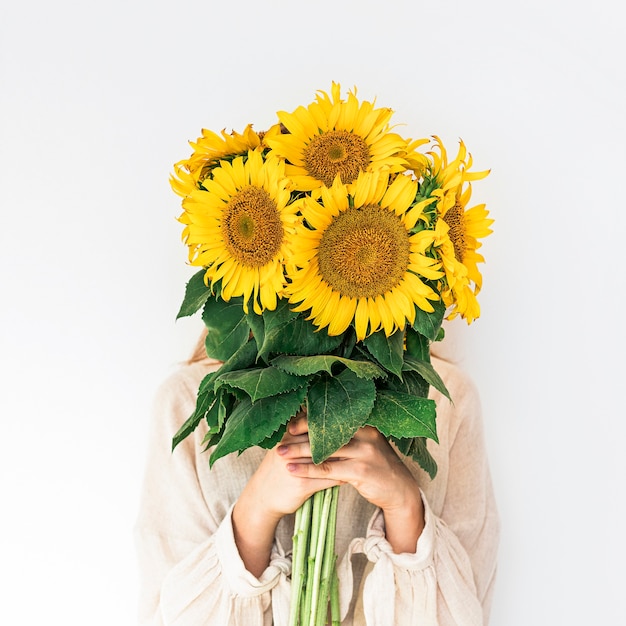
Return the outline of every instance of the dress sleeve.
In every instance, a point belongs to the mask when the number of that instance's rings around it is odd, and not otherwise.
[[[234,540],[231,518],[232,507],[238,493],[235,477],[215,494],[216,506],[209,506],[198,475],[207,469],[199,468],[198,453],[202,433],[187,438],[171,453],[171,438],[193,409],[195,402],[195,388],[182,376],[168,382],[157,394],[140,507],[135,532],[140,581],[139,622],[142,626],[222,626],[226,624],[241,626],[263,626],[286,621],[279,613],[288,605],[290,564],[278,542],[274,545],[269,566],[258,579],[245,569]]]
[[[419,624],[427,626],[485,626],[488,622],[496,565],[499,525],[485,449],[478,396],[469,380],[462,378],[455,389],[449,388],[455,399],[455,405],[440,403],[439,417],[447,429],[444,456],[437,459],[443,466],[440,479],[446,482],[429,488],[440,509],[436,515],[422,491],[425,508],[425,527],[418,541],[415,553],[395,554],[386,539],[382,512],[378,510],[370,521],[365,539],[355,539],[350,546],[347,558],[353,553],[363,552],[368,558],[361,599],[355,610],[355,624],[359,623],[359,615],[366,625],[399,624]],[[345,560],[341,570],[350,577]]]

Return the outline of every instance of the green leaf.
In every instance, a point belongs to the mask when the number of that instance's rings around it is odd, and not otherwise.
[[[404,330],[398,330],[389,337],[386,337],[384,331],[379,331],[366,338],[363,343],[367,349],[376,359],[385,368],[400,378],[402,378],[402,371],[404,347]]]
[[[342,356],[346,358],[351,358],[354,351],[357,345],[356,333],[353,327],[349,326],[342,334]]]
[[[259,347],[259,357],[267,359],[271,355],[285,354],[304,355],[322,354],[332,351],[342,343],[342,335],[330,337],[325,331],[317,331],[314,325],[305,319],[304,315],[293,312],[286,300],[280,300],[275,311],[264,311],[263,315],[264,323],[264,335],[262,343]]]
[[[420,397],[428,397],[430,385],[416,372],[412,371],[404,371],[402,380],[395,377],[389,378],[381,388],[406,393]]]
[[[431,303],[434,308],[434,312],[428,313],[417,307],[416,308],[416,317],[413,324],[413,328],[432,341],[436,341],[445,314],[446,308],[442,301],[432,302]]]
[[[307,400],[309,435],[313,462],[319,464],[348,442],[357,430],[366,423],[376,396],[376,388],[373,380],[360,378],[349,369],[334,377],[324,375],[310,387]]]
[[[203,452],[207,452],[209,449],[217,444],[221,438],[222,433],[220,432],[214,433],[208,431],[202,442],[204,446]]]
[[[331,352],[341,345],[343,339],[342,335],[332,336],[328,335],[326,330],[319,330],[301,314],[286,326],[283,330],[280,342],[280,350],[273,350],[274,353],[280,353],[302,355],[306,356]]]
[[[172,442],[172,451],[177,445],[194,431],[203,419],[206,419],[210,431],[218,430],[221,426],[221,422],[219,419],[219,407],[223,402],[221,393],[216,395],[208,385],[201,392],[199,389],[196,399],[196,405],[194,411],[180,428],[174,436]],[[212,373],[203,379],[201,385],[205,383],[212,377]]]
[[[213,374],[214,380],[218,377],[228,372],[246,369],[252,366],[256,360],[257,352],[256,343],[252,340],[250,340],[240,347],[229,359],[225,361],[219,369]]]
[[[202,269],[192,276],[186,286],[184,298],[176,318],[177,319],[195,314],[205,303],[211,295],[211,288],[205,284],[204,279],[206,270]]]
[[[203,394],[214,391],[214,381],[217,376],[224,366],[222,363],[222,366],[217,370],[205,376],[201,382],[197,393],[198,397]]]
[[[366,423],[376,428],[387,437],[409,438],[416,437],[428,437],[438,442],[436,430],[436,406],[433,400],[399,392],[379,390],[376,397],[376,401]]]
[[[384,378],[388,375],[374,363],[370,361],[349,359],[331,355],[303,356],[290,356],[284,355],[275,358],[270,362],[276,367],[293,374],[304,376],[316,373],[320,371],[325,371],[332,375],[332,366],[338,363],[343,365],[352,371],[360,378]]]
[[[250,311],[247,315],[246,319],[251,330],[254,339],[257,345],[257,350],[260,350],[261,346],[263,345],[265,333],[264,326],[265,328],[264,320],[263,316]]]
[[[205,376],[199,386],[198,392],[198,397],[205,393],[215,391],[215,380],[220,376],[230,371],[246,369],[254,364],[256,357],[256,346],[254,341],[249,341],[242,346],[226,361],[215,371]]]
[[[245,391],[253,402],[266,397],[287,392],[307,385],[309,378],[302,376],[294,375],[272,366],[230,372],[219,376],[215,381],[216,388],[222,385],[239,388]]]
[[[280,340],[281,334],[283,330],[298,314],[292,311],[289,307],[288,301],[282,299],[278,301],[276,309],[273,311],[265,310],[262,315],[263,325],[263,333],[259,336],[255,336],[258,346],[259,358],[266,358],[269,353],[281,351],[275,347]]]
[[[225,394],[221,390],[216,393],[208,393],[198,397],[197,404],[197,410],[201,412],[207,424],[209,431],[213,433],[218,432],[222,428],[226,406],[230,404],[225,397]]]
[[[406,354],[423,361],[430,361],[430,347],[431,341],[426,337],[412,328],[408,327],[406,330]]]
[[[208,356],[219,360],[226,361],[243,345],[248,341],[250,330],[242,305],[242,298],[232,298],[229,302],[216,298],[210,298],[205,304],[202,315],[203,320],[208,330],[205,346]]]
[[[221,432],[225,421],[236,401],[236,397],[221,389],[216,393],[218,400],[214,405],[209,413],[207,413],[206,418],[207,423],[211,432]]]
[[[175,434],[172,439],[172,443],[171,450],[173,451],[179,444],[182,441],[192,433],[193,433],[204,417],[205,411],[204,409],[199,409],[198,404],[192,413]],[[209,398],[209,393],[202,397],[202,403],[213,401],[215,401],[215,395],[211,394],[212,398]],[[199,397],[197,402],[200,402]]]
[[[282,439],[286,431],[286,424],[282,424],[270,437],[268,437],[259,443],[258,446],[265,449],[272,449],[278,445]]]
[[[203,440],[205,446],[204,451],[217,444],[220,440],[224,431],[223,426],[227,417],[230,413],[236,401],[235,397],[221,389],[217,393],[217,399],[206,414],[205,418],[208,425],[208,430]]]
[[[447,389],[443,381],[430,362],[422,361],[407,355],[405,357],[405,370],[418,372],[417,373],[449,400],[451,401],[451,398]]]
[[[394,443],[400,453],[405,456],[408,456],[412,446],[413,438],[408,438],[402,439],[391,436],[389,437],[390,441]]]
[[[307,387],[302,388],[283,394],[261,399],[253,403],[247,398],[240,402],[234,409],[226,421],[222,437],[212,453],[209,460],[211,466],[220,458],[233,452],[241,452],[264,441],[291,418],[300,408],[305,400]]]
[[[431,479],[434,479],[437,473],[437,463],[427,448],[426,442],[426,438],[421,437],[401,439],[391,437],[392,442],[395,444],[399,452],[405,456],[412,458],[424,471],[428,473]]]
[[[435,460],[427,449],[426,440],[425,438],[420,437],[413,439],[409,454],[420,466],[424,471],[428,473],[431,479],[434,479],[437,473],[438,468]]]
[[[266,308],[263,312],[263,321],[268,331],[273,331],[278,328],[287,324],[292,320],[296,318],[300,314],[290,309],[289,301],[285,298],[280,298],[276,304],[276,308],[272,311]]]
[[[262,315],[265,327],[267,332],[274,334],[296,318],[299,314],[291,309],[288,300],[284,299],[280,299],[277,303],[276,309],[272,311],[270,310],[264,310]]]

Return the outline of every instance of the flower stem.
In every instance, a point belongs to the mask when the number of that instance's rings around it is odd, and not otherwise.
[[[325,509],[326,529],[321,568],[321,577],[317,608],[317,620],[314,626],[325,626],[328,616],[329,598],[333,577],[336,571],[335,537],[336,527],[336,520],[338,493],[338,486],[326,490],[325,497],[325,504],[329,504]]]
[[[329,602],[334,626],[339,624],[339,596],[336,572],[335,535],[339,486],[320,491],[313,495],[296,511],[294,526],[291,604],[289,626],[326,626],[329,615]]]
[[[292,609],[300,606],[301,599],[306,576],[305,561],[309,538],[309,533],[311,521],[311,512],[312,502],[309,497],[296,512],[294,528],[293,547],[292,581],[291,592],[291,608],[289,626],[298,626],[298,618],[299,612]]]
[[[332,500],[332,488],[322,490],[323,498],[318,530],[319,535],[317,542],[313,573],[313,584],[311,602],[310,626],[319,626],[320,622],[318,616],[322,613],[323,622],[321,626],[324,626],[326,615],[324,611],[320,611],[321,606],[327,607],[328,597],[322,595],[323,588],[322,581],[323,566],[329,567],[324,562],[324,557],[326,553],[326,546],[328,539],[327,533],[329,517]]]
[[[315,581],[312,573],[314,569],[317,548],[320,538],[320,517],[322,509],[323,499],[323,491],[315,493],[312,497],[313,502],[312,509],[312,516],[308,556],[306,564],[306,586],[305,593],[302,604],[301,619],[301,626],[309,625],[313,608],[313,594]]]
[[[340,616],[339,584],[337,572],[335,568],[332,574],[330,595],[331,617],[331,622],[332,626],[340,626],[341,617]]]

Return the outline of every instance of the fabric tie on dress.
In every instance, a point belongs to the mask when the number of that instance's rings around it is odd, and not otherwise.
[[[395,554],[385,535],[383,511],[378,510],[373,516],[368,526],[366,538],[354,538],[350,544],[347,552],[338,567],[337,572],[339,578],[341,615],[342,621],[348,612],[353,593],[353,576],[351,556],[362,552],[373,566],[366,578],[363,587],[363,611],[367,626],[385,626],[396,623],[415,623],[416,615],[410,615],[405,612],[405,605],[402,601],[403,590],[396,587],[401,579],[407,578],[413,601],[419,612],[420,626],[438,626],[436,606],[437,585],[433,565],[433,558],[435,534],[433,516],[425,502],[425,526],[419,540],[415,554]]]
[[[258,579],[248,572],[243,564],[236,568],[222,568],[222,575],[227,579],[231,592],[241,598],[251,599],[257,599],[269,592],[271,596],[271,606],[274,626],[287,626],[289,621],[290,591],[290,584],[288,577],[291,571],[291,559],[285,556],[285,552],[280,542],[276,540],[271,553],[270,564]],[[232,527],[232,506],[215,535],[215,541],[218,558],[223,562],[240,556],[225,552],[230,545],[235,545]],[[246,626],[264,626],[262,612],[252,612],[240,611],[240,614],[230,616],[234,623],[239,624],[239,619],[248,619]],[[220,541],[223,536],[224,540]]]
[[[394,624],[395,597],[393,565],[390,559],[385,556],[386,548],[391,548],[385,538],[380,536],[369,536],[365,538],[356,538],[351,541],[347,552],[337,569],[339,581],[341,616],[342,621],[346,617],[353,594],[353,575],[351,557],[355,554],[363,553],[370,562],[374,563],[374,568],[365,581],[363,595],[364,611],[369,623],[376,624]]]
[[[288,626],[290,613],[291,591],[291,586],[287,578],[291,571],[291,560],[281,556],[273,555],[271,560],[270,569],[275,568],[278,570],[278,579],[272,590],[272,608],[273,622],[274,626]],[[272,580],[277,580],[274,576]]]

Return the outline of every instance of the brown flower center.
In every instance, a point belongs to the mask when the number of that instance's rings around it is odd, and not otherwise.
[[[453,207],[449,209],[443,217],[443,219],[449,227],[448,235],[453,245],[455,253],[455,258],[462,264],[467,246],[466,237],[466,232],[463,206],[457,202]]]
[[[374,297],[385,293],[400,283],[406,271],[409,263],[410,247],[409,234],[401,221],[395,214],[376,205],[368,205],[360,208],[351,208],[337,216],[322,235],[318,249],[320,274],[329,285],[343,295],[350,297]]]
[[[343,183],[347,184],[356,179],[360,171],[365,170],[370,161],[369,149],[365,140],[361,137],[345,130],[333,130],[314,137],[304,151],[305,168],[311,176],[321,181],[327,186],[331,186],[337,174],[339,174]]]
[[[279,251],[284,238],[284,231],[276,203],[264,189],[253,186],[247,186],[230,199],[224,211],[222,224],[224,232],[224,239],[227,250],[233,257],[243,265],[249,267],[261,267],[273,259]]]

